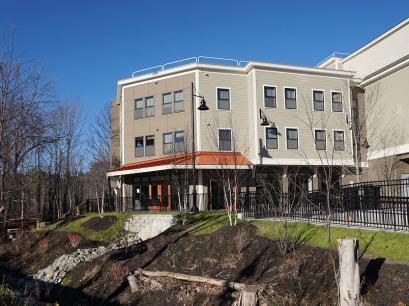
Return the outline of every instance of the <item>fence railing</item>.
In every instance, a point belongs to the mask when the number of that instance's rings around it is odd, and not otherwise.
[[[394,181],[378,181],[347,185],[343,186],[339,191],[328,194],[323,192],[317,192],[293,195],[284,193],[266,196],[265,191],[258,193],[253,193],[248,197],[249,201],[243,208],[243,212],[247,218],[283,218],[313,222],[325,222],[329,221],[350,226],[359,226],[383,228],[398,230],[409,230],[409,180],[396,180]]]

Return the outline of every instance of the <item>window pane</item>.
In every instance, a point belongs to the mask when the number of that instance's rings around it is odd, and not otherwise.
[[[337,151],[343,151],[345,150],[344,133],[343,131],[334,131],[334,150]]]
[[[174,100],[175,102],[182,101],[183,101],[184,97],[183,99],[183,91],[178,91],[174,93]]]
[[[143,108],[143,99],[136,99],[135,102],[135,109]]]
[[[314,91],[313,93],[314,97],[314,101],[324,101],[324,95],[323,91]]]
[[[151,156],[155,154],[154,140],[154,136],[147,136],[145,142],[146,146],[145,153],[146,156]]]
[[[219,129],[219,150],[222,151],[231,151],[231,130],[223,129]]]
[[[340,93],[332,93],[332,96],[333,102],[337,102],[342,103],[342,94]]]
[[[163,153],[165,154],[169,154],[173,152],[173,133],[166,133],[164,134],[163,135]]]
[[[296,91],[297,90],[293,89],[286,88],[285,91],[285,107],[288,109],[295,109],[297,108],[296,99]]]
[[[276,88],[274,87],[264,87],[264,95],[265,107],[276,107]]]
[[[219,99],[228,100],[229,98],[229,90],[227,89],[218,89],[218,97]]]
[[[144,147],[143,138],[141,137],[137,137],[139,138],[135,138],[135,155],[136,157],[140,157],[144,156]]]
[[[316,130],[315,133],[315,140],[316,150],[325,150],[326,148],[326,135],[324,130]]]
[[[135,100],[134,119],[139,119],[144,118],[143,101],[143,99],[137,99]]]
[[[285,97],[288,99],[296,99],[296,90],[294,89],[286,88],[285,91]]]
[[[342,103],[334,102],[333,101],[332,107],[334,112],[342,112],[343,110]]]
[[[230,108],[230,99],[229,90],[227,89],[217,89],[218,95],[218,109],[224,109],[229,110]]]
[[[314,110],[317,111],[324,111],[324,102],[322,101],[314,101]]]
[[[332,96],[332,108],[334,112],[341,112],[343,111],[342,100],[342,93],[334,93],[333,91]]]
[[[278,149],[278,145],[277,128],[266,128],[266,145],[267,149]]]
[[[171,95],[171,93],[167,93],[169,94],[163,94],[162,112],[163,114],[170,113],[172,112]]]
[[[287,137],[287,149],[298,149],[298,130],[296,129],[287,129],[286,135]]]
[[[184,136],[184,132],[182,131],[178,132],[175,132],[175,151],[178,152],[185,152]]]
[[[183,98],[184,100],[183,91],[178,91],[174,93],[174,112],[179,112],[184,110],[184,105]]]
[[[146,107],[148,107],[154,106],[154,97],[147,97],[146,99],[145,97]]]

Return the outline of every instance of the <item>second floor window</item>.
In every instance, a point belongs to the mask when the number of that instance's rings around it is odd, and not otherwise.
[[[334,150],[337,151],[344,151],[345,149],[344,131],[334,131]]]
[[[146,156],[151,156],[155,155],[155,149],[154,136],[146,136],[145,138],[145,142],[146,146],[145,153]]]
[[[144,118],[143,101],[143,99],[136,99],[134,102],[134,119],[139,119]]]
[[[286,131],[287,145],[287,149],[298,149],[298,129],[292,128],[287,128]]]
[[[163,136],[163,154],[169,154],[173,153],[173,133],[164,133]]]
[[[325,92],[321,91],[314,90],[313,93],[313,103],[314,111],[324,111],[324,93]]]
[[[343,106],[342,97],[342,93],[340,92],[332,92],[332,111],[335,112],[343,112]]]
[[[269,127],[271,128],[266,128],[266,148],[269,149],[278,149],[278,133],[277,128],[273,127]]]
[[[232,137],[231,130],[229,129],[219,129],[219,151],[231,151],[232,149]]]
[[[142,137],[136,137],[135,140],[135,157],[143,157],[144,155],[144,138]]]
[[[174,138],[175,142],[174,147],[175,145],[175,152],[179,153],[184,152],[185,152],[184,132],[185,131],[177,131],[176,133],[175,131],[175,136]]]
[[[152,96],[150,97],[146,97],[145,100],[145,115],[146,117],[150,117],[154,116],[154,97]]]
[[[324,130],[315,130],[315,146],[316,150],[326,150],[326,131]]]
[[[297,108],[296,93],[296,89],[294,88],[285,88],[285,108],[288,109],[295,109]]]
[[[171,93],[167,93],[162,95],[162,112],[163,114],[167,114],[172,112],[172,101],[171,97],[172,97]]]
[[[269,107],[276,108],[276,87],[272,87],[266,86],[264,88],[264,105],[265,107]]]
[[[217,104],[217,108],[219,109],[230,110],[230,93],[229,89],[225,89],[219,88],[217,90],[217,100],[218,98]]]
[[[175,92],[174,93],[174,112],[179,112],[184,110],[184,98],[183,91],[177,91]]]

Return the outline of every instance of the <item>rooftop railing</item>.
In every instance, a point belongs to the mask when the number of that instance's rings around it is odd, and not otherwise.
[[[132,77],[138,76],[150,73],[154,74],[164,70],[191,63],[204,63],[218,65],[226,65],[238,67],[242,67],[250,61],[245,61],[234,59],[217,57],[203,56],[195,56],[165,63],[166,64],[158,65],[154,66],[134,71],[132,74]]]

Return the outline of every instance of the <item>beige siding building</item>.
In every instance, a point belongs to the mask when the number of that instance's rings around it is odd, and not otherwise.
[[[310,192],[322,189],[322,173],[331,170],[334,181],[353,181],[370,179],[401,178],[408,176],[409,144],[409,39],[409,19],[347,57],[332,56],[316,67],[307,67],[250,61],[246,62],[228,60],[211,64],[214,58],[196,57],[154,67],[152,71],[145,69],[134,73],[131,78],[119,81],[116,100],[112,104],[111,160],[113,169],[108,174],[121,196],[128,199],[133,207],[145,206],[154,209],[176,209],[181,198],[185,198],[185,204],[194,206],[191,194],[198,194],[197,206],[202,210],[223,208],[226,200],[223,190],[230,182],[232,170],[241,179],[234,181],[233,189],[258,191],[266,180],[273,181],[284,193],[292,189],[291,176],[297,173],[297,183]]]

